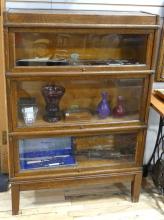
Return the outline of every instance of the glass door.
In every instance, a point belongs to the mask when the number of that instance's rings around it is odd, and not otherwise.
[[[51,77],[44,80],[37,80],[37,78],[31,80],[21,79],[11,81],[11,86],[14,92],[10,96],[10,102],[12,106],[13,130],[31,130],[35,128],[42,130],[54,130],[54,128],[62,129],[66,129],[69,127],[80,128],[83,124],[84,128],[90,127],[105,126],[123,123],[137,123],[144,121],[143,109],[146,108],[144,100],[147,98],[146,94],[148,74],[146,78],[133,77],[132,79],[121,76],[106,76],[100,78],[91,76],[84,79],[77,77],[69,79]]]
[[[17,146],[16,148],[17,154],[16,158],[18,161],[16,168],[16,172],[20,173],[33,172],[35,171],[40,172],[48,170],[51,171],[58,172],[58,170],[62,171],[66,170],[74,172],[78,172],[79,169],[83,170],[102,169],[121,166],[124,167],[129,166],[133,166],[137,162],[135,156],[139,146],[141,147],[139,142],[138,133],[132,131],[129,133],[124,132],[120,133],[113,133],[98,135],[71,136],[53,137],[31,138],[21,138],[15,142]]]
[[[150,65],[151,54],[152,50],[153,32],[142,30],[135,31],[126,29],[126,31],[105,29],[62,29],[56,28],[58,29],[44,31],[39,29],[38,31],[22,29],[18,31],[9,33],[11,36],[11,45],[15,45],[9,49],[11,49],[10,53],[13,54],[12,60],[10,63],[17,69],[23,68],[32,70],[38,67],[41,67],[43,72],[47,67],[48,69],[57,68],[62,69],[62,67],[69,70],[69,67],[74,67],[76,70],[82,66],[90,68],[103,66],[109,69],[111,68],[126,67],[134,67],[142,68]]]

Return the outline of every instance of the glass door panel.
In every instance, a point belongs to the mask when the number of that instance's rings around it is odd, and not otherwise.
[[[85,124],[91,125],[116,123],[125,122],[139,121],[141,118],[141,109],[143,106],[142,100],[143,94],[144,79],[121,79],[101,78],[99,79],[86,79],[88,80],[77,79],[67,80],[53,79],[49,81],[15,81],[14,83],[16,92],[14,97],[15,101],[11,100],[14,106],[13,118],[17,118],[16,123],[16,127],[20,128],[49,127],[57,127]]]
[[[19,149],[19,166],[21,171],[30,170],[36,170],[46,168],[58,168],[74,166],[74,168],[83,168],[105,166],[110,166],[120,164],[120,163],[124,164],[135,163],[135,154],[137,142],[137,133],[132,133],[130,134],[118,134],[100,135],[80,137],[73,136],[71,137],[60,137],[46,138],[26,139],[22,139],[18,141]]]
[[[86,65],[91,66],[93,65],[98,66],[98,65],[113,66],[141,65],[146,64],[147,49],[148,39],[148,34],[132,33],[131,32],[126,34],[122,33],[109,32],[109,30],[98,30],[94,29],[90,30],[85,29],[81,31],[73,29],[67,30],[62,30],[54,30],[54,32],[15,32],[15,58],[16,66],[71,66]]]

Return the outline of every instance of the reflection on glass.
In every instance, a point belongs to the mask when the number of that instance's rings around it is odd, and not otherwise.
[[[132,65],[136,65],[145,64],[146,60],[146,53],[147,35],[141,34],[111,34],[106,31],[108,30],[99,30],[99,34],[96,29],[94,34],[90,33],[86,30],[84,30],[84,33],[79,33],[74,30],[69,30],[71,34],[59,33],[18,33],[18,31],[15,35],[16,57],[16,66],[49,66],[72,65],[105,65],[109,66]]]
[[[115,164],[122,163],[130,163],[135,161],[135,151],[136,147],[137,135],[135,134],[116,134],[112,135],[103,135],[80,137],[63,137],[47,138],[29,139],[25,139],[19,140],[19,151],[20,169],[23,170],[39,169],[48,168],[56,168],[73,165],[77,167],[97,167],[105,165],[106,166],[111,166]]]
[[[113,135],[104,135],[100,136],[84,137],[77,137],[73,139],[74,143],[75,155],[79,157],[79,160],[83,160],[83,158],[86,160],[113,160],[117,161],[122,160],[126,160],[130,162],[134,160],[135,151],[136,139],[136,134],[117,134]]]

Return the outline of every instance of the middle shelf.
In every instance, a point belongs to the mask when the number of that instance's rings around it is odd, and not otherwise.
[[[9,131],[32,130],[36,128],[41,129],[46,129],[55,128],[84,126],[88,127],[97,126],[108,126],[109,124],[128,123],[135,123],[140,122],[144,123],[147,95],[148,88],[147,84],[150,79],[150,74],[144,75],[133,75],[133,78],[127,75],[115,76],[106,76],[102,77],[94,76],[89,76],[84,78],[80,77],[67,77],[66,79],[61,77],[41,78],[30,78],[9,79],[8,84],[12,93],[8,95],[10,105],[12,113],[11,119],[13,122],[13,127],[11,127]]]

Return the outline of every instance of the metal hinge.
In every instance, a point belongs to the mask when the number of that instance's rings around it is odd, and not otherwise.
[[[6,145],[7,143],[7,131],[2,131],[2,145]]]

